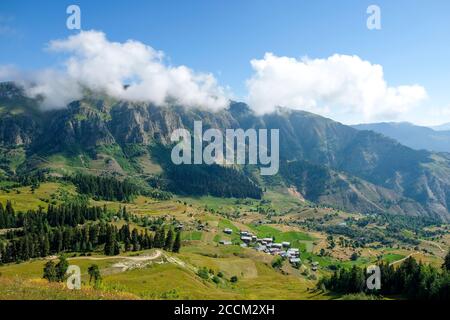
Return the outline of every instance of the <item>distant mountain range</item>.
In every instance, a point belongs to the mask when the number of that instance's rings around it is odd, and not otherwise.
[[[38,172],[53,175],[60,175],[76,171],[82,171],[98,175],[112,175],[132,178],[136,181],[178,193],[198,195],[204,194],[259,197],[260,190],[294,187],[303,198],[316,203],[354,212],[421,216],[450,221],[450,155],[412,149],[376,132],[356,129],[308,112],[281,109],[271,114],[257,115],[244,103],[232,102],[228,108],[217,112],[174,105],[167,107],[117,100],[100,94],[86,93],[84,98],[58,110],[43,111],[38,107],[39,101],[27,98],[21,89],[13,83],[1,83],[0,88],[0,177],[30,176]],[[174,129],[185,127],[191,130],[195,120],[202,120],[205,129],[252,128],[280,129],[280,173],[275,176],[260,176],[253,166],[236,166],[225,170],[214,166],[195,166],[175,167],[167,156],[170,151],[170,136]]]
[[[430,127],[433,129],[437,131],[450,131],[450,123],[446,123],[441,125]]]
[[[438,131],[427,127],[419,126],[406,122],[396,123],[391,122],[387,123],[378,123],[354,125],[353,128],[361,130],[370,130],[379,133],[396,140],[406,146],[419,150],[423,149],[426,150],[438,152],[450,152],[450,131]],[[445,128],[445,125],[442,125],[441,128]]]

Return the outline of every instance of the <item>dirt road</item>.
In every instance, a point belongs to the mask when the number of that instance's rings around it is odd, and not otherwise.
[[[406,257],[399,260],[393,262],[389,264],[391,266],[402,262],[414,255],[421,253],[419,252],[416,252],[412,253],[407,256]]]

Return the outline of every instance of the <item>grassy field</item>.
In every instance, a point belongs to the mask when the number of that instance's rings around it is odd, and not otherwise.
[[[50,182],[41,184],[34,192],[31,187],[21,187],[6,191],[0,189],[0,202],[5,204],[7,200],[11,201],[16,211],[21,211],[25,212],[29,210],[35,210],[40,206],[47,209],[48,203],[59,204],[71,197],[76,195],[75,185],[70,184],[54,183]]]
[[[306,251],[311,252],[315,238],[308,234],[304,232],[296,231],[286,231],[284,232],[277,228],[272,225],[253,226],[252,228],[256,233],[259,238],[274,237],[276,242],[290,242],[291,247],[300,249],[304,252]]]
[[[402,259],[406,257],[405,256],[400,254],[394,253],[388,253],[382,256],[382,260],[388,263],[391,263]]]
[[[37,279],[29,280],[21,278],[4,278],[0,277],[0,300],[135,300],[139,298],[137,296],[129,293],[110,290],[95,289],[88,287],[84,287],[80,290],[68,290],[63,284],[53,283],[49,283],[45,280],[41,279]]]
[[[188,198],[175,196],[172,200],[160,201],[140,196],[130,203],[90,200],[91,205],[106,206],[110,210],[117,210],[125,205],[130,213],[153,218],[160,217],[170,224],[173,218],[185,225],[182,234],[183,245],[179,254],[164,252],[158,260],[134,266],[126,271],[117,267],[118,258],[94,255],[95,261],[87,257],[69,257],[70,264],[80,266],[82,274],[83,291],[69,291],[60,284],[51,284],[41,279],[45,258],[21,263],[0,266],[0,299],[206,299],[325,299],[336,298],[312,292],[318,277],[331,273],[329,266],[350,267],[354,265],[363,266],[374,263],[379,255],[388,263],[398,261],[412,253],[418,260],[438,266],[442,263],[442,257],[423,252],[416,252],[411,248],[357,248],[360,255],[355,261],[351,261],[348,254],[337,255],[333,253],[346,250],[351,253],[353,249],[336,247],[332,251],[326,247],[326,234],[311,230],[302,225],[289,223],[303,219],[333,215],[327,223],[340,224],[345,218],[358,216],[341,213],[329,208],[311,208],[308,203],[286,192],[277,193],[269,190],[262,201],[245,199],[224,199],[211,197]],[[43,183],[34,192],[29,186],[0,191],[0,202],[11,200],[16,211],[26,211],[41,206],[46,208],[49,203],[59,204],[77,195],[75,186],[68,183]],[[301,249],[302,268],[298,271],[285,262],[282,271],[272,268],[271,264],[274,257],[249,248],[243,248],[238,245],[218,245],[219,240],[225,239],[240,244],[239,230],[251,231],[259,237],[274,237],[277,242],[289,241],[292,247]],[[87,268],[94,263],[98,265],[104,281],[100,288],[94,289],[88,285]],[[442,239],[438,241],[422,241],[430,248],[441,251],[448,248]],[[268,216],[257,212],[261,208],[286,213],[267,222]],[[201,267],[211,271],[211,279],[205,280],[196,273]],[[319,270],[315,273],[304,274],[305,269],[310,270],[312,261],[319,262]],[[150,255],[153,251],[121,253],[122,256]],[[335,255],[319,255],[319,248],[326,248]],[[212,281],[213,273],[216,277],[219,273],[223,276],[216,283]],[[222,231],[227,227],[234,232],[229,236]],[[230,280],[235,275],[239,280],[233,284]],[[115,222],[119,226],[126,222]],[[205,230],[200,230],[201,223]]]
[[[200,278],[191,269],[172,264],[152,265],[144,269],[115,274],[104,278],[106,285],[117,285],[124,290],[145,299],[304,299],[313,297],[307,288],[314,288],[314,282],[290,275],[283,275],[266,264],[255,259],[239,257],[232,255],[226,255],[219,257],[212,257],[190,252],[192,253],[183,253],[177,257],[186,264],[195,268],[204,267],[213,270],[215,274],[222,272],[224,276],[218,284]],[[237,283],[230,283],[229,278],[234,275],[238,277]]]
[[[187,241],[199,241],[202,239],[203,233],[200,231],[191,231],[189,232],[183,232],[182,235],[182,240]]]

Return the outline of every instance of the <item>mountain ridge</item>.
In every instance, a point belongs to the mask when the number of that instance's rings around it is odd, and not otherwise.
[[[450,131],[437,131],[427,127],[419,126],[405,122],[400,123],[390,122],[385,122],[381,123],[377,123],[354,125],[351,127],[361,130],[370,130],[379,133],[396,140],[405,145],[411,148],[418,150],[422,149],[437,152],[446,152],[450,153]]]
[[[440,125],[431,127],[433,130],[440,131],[450,131],[450,121],[449,123],[445,123]]]
[[[246,166],[234,168],[243,176],[263,187],[270,187],[276,184],[286,187],[295,186],[307,200],[348,210],[365,213],[391,213],[434,217],[446,221],[450,221],[450,157],[426,151],[416,151],[378,133],[357,130],[334,121],[305,111],[296,111],[283,108],[271,114],[257,115],[243,102],[231,102],[229,108],[216,112],[174,105],[161,108],[152,104],[122,101],[92,93],[81,100],[72,102],[64,109],[49,111],[36,110],[39,101],[29,100],[20,93],[13,95],[5,91],[11,90],[11,84],[1,84],[0,89],[0,107],[3,112],[0,121],[0,159],[4,175],[30,174],[39,170],[62,174],[73,171],[82,170],[97,174],[112,174],[120,176],[133,176],[144,181],[165,180],[173,181],[174,177],[169,177],[170,164],[154,155],[156,145],[162,145],[162,150],[170,148],[170,133],[177,128],[192,129],[194,120],[202,120],[204,128],[280,129],[280,173],[278,178],[261,178]],[[7,154],[13,149],[21,150],[23,158],[12,160]],[[204,168],[206,176],[211,175],[208,168]],[[22,112],[13,112],[19,106]]]

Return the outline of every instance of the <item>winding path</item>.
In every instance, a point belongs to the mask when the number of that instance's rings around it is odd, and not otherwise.
[[[400,263],[413,256],[414,255],[421,253],[419,252],[416,252],[412,253],[405,257],[399,260],[393,262],[389,264],[390,266],[394,265],[398,263]]]
[[[161,257],[162,254],[160,250],[156,250],[152,255],[148,256],[120,256],[98,257],[87,256],[71,257],[66,260],[85,260],[98,261],[114,259],[121,259],[131,261],[142,262],[154,260],[160,257]],[[58,257],[54,256],[53,257],[49,257],[50,260],[57,259],[57,258]]]

